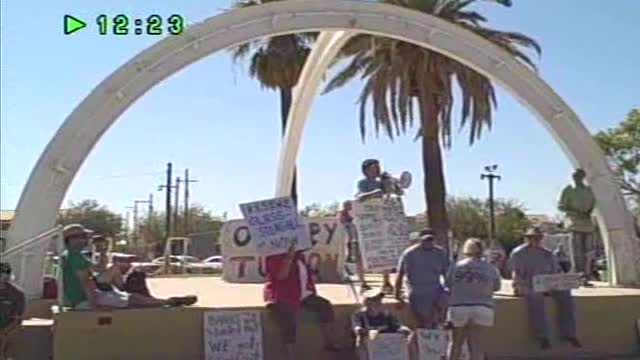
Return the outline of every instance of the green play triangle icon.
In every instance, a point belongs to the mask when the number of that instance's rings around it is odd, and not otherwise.
[[[65,15],[64,18],[64,33],[67,35],[71,34],[86,27],[86,23],[74,17],[69,15]]]

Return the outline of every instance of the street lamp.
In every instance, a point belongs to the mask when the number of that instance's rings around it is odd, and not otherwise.
[[[496,226],[495,221],[494,193],[494,180],[501,180],[501,176],[497,175],[496,172],[499,165],[493,165],[485,166],[484,169],[485,173],[481,174],[481,180],[488,179],[489,189],[489,203],[490,217],[489,236],[490,244],[493,246],[495,243]]]

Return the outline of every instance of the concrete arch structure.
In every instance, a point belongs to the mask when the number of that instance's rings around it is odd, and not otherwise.
[[[142,52],[117,70],[96,87],[68,117],[45,149],[32,172],[19,202],[14,223],[9,234],[8,247],[12,247],[53,227],[56,221],[57,212],[76,173],[98,140],[128,107],[155,85],[190,64],[214,52],[255,38],[306,31],[354,31],[395,38],[433,49],[468,65],[504,86],[539,118],[575,165],[585,169],[598,202],[597,212],[602,233],[613,268],[613,282],[619,284],[634,284],[640,281],[639,244],[634,240],[632,222],[619,190],[602,154],[577,116],[547,84],[501,49],[465,30],[432,16],[394,6],[368,2],[332,0],[292,0],[236,10],[215,16],[189,28],[180,36],[168,37]],[[288,129],[284,140],[280,164],[279,189],[288,189],[304,120],[298,117]],[[39,291],[40,284],[21,282],[29,294]],[[304,106],[310,106],[310,102],[300,102]],[[311,69],[306,76],[313,76]]]

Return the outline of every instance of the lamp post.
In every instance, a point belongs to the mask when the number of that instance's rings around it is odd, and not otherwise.
[[[484,169],[485,173],[481,173],[481,180],[488,180],[489,192],[489,209],[490,213],[489,236],[490,244],[493,246],[495,243],[496,226],[495,221],[494,193],[494,180],[501,180],[501,176],[497,175],[496,172],[499,165],[493,165],[485,166]]]

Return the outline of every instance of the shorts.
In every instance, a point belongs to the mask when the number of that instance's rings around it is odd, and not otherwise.
[[[476,305],[472,306],[453,306],[449,307],[447,315],[448,320],[452,323],[454,327],[463,327],[469,324],[490,327],[494,325],[494,309],[484,306],[479,306]]]
[[[96,289],[95,293],[97,305],[100,306],[119,309],[126,308],[129,306],[129,294],[115,289],[111,291],[103,291]],[[74,307],[74,309],[81,310],[87,310],[92,309],[88,301],[84,301]]]

